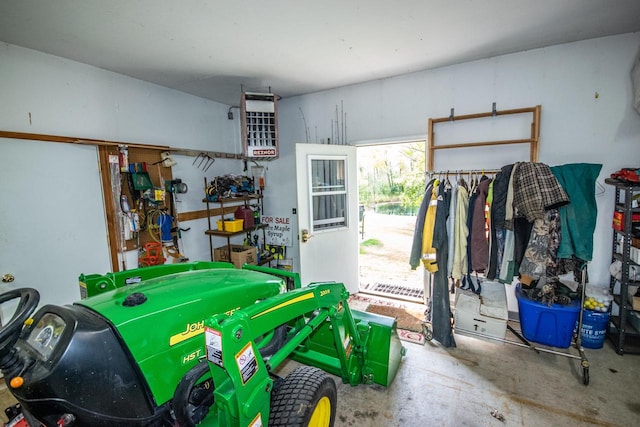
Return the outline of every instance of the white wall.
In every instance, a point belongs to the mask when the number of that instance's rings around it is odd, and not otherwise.
[[[330,127],[336,108],[343,105],[347,115],[347,135],[350,143],[398,139],[426,135],[427,118],[446,116],[452,106],[458,114],[488,111],[494,101],[500,109],[542,105],[540,161],[553,165],[574,162],[596,162],[604,164],[601,179],[621,167],[638,165],[640,150],[640,116],[632,108],[629,72],[640,45],[640,34],[635,33],[586,41],[492,58],[283,100],[279,104],[281,158],[268,165],[265,209],[268,213],[289,215],[296,205],[294,143],[306,141],[301,108],[309,130],[310,143],[331,137]],[[81,64],[7,44],[0,44],[0,130],[51,134],[168,145],[196,149],[239,152],[238,119],[227,120],[227,106]],[[613,191],[608,187],[599,200],[599,213],[595,239],[594,258],[590,270],[592,282],[606,282],[609,259]],[[191,188],[179,211],[201,210],[203,173],[191,164],[191,158],[179,156],[174,175],[185,180]],[[208,259],[208,242],[203,234],[205,219],[182,224],[193,228],[183,236],[190,259]],[[53,285],[70,290],[59,299],[77,300],[77,272],[87,272],[84,266],[66,262],[64,279]],[[241,168],[233,162],[219,160],[206,174],[208,178]],[[94,240],[82,247],[97,254],[103,254],[107,242]],[[67,188],[80,194],[95,190],[79,178],[76,188]],[[107,258],[101,255],[98,264],[104,273],[111,268]],[[498,148],[485,150],[486,163],[495,157]],[[43,271],[60,268],[57,264],[39,264]],[[103,207],[95,205],[91,214],[103,216]],[[68,152],[64,163],[71,166],[75,159]],[[288,254],[297,259],[297,244]],[[449,168],[444,156],[438,166]]]
[[[0,125],[3,130],[75,136],[109,140],[124,141],[208,150],[235,152],[239,150],[237,120],[231,121],[227,119],[228,106],[75,62],[0,42],[0,92],[2,99],[0,106]]]
[[[181,147],[195,149],[240,153],[238,119],[230,121],[227,117],[228,106],[82,64],[0,42],[0,130],[70,136]],[[79,273],[103,273],[111,270],[107,249],[106,228],[101,229],[102,238],[96,238],[96,217],[103,225],[104,209],[99,197],[91,197],[89,204],[85,198],[76,202],[83,205],[83,215],[92,221],[61,225],[81,228],[77,236],[85,236],[81,244],[67,245],[56,242],[46,243],[46,254],[34,257],[33,248],[23,248],[26,267],[41,271],[41,279],[27,285],[43,289],[43,302],[65,303],[79,299],[77,279]],[[206,173],[194,166],[190,157],[175,156],[179,163],[174,168],[174,177],[182,178],[190,187],[190,192],[180,198],[179,211],[203,210],[203,179],[230,172],[239,172],[242,166],[240,161],[218,160]],[[209,245],[204,233],[207,224],[204,219],[181,224],[192,228],[182,236],[187,255],[193,260],[209,260]],[[59,162],[59,168],[73,168],[77,162],[87,162],[87,152],[96,149],[50,143],[51,161]],[[67,182],[64,189],[69,194],[100,194],[95,179],[88,180],[79,175],[74,182]],[[34,223],[40,223],[47,210],[27,210],[23,213]],[[29,168],[29,155],[1,158],[1,162],[22,162],[25,168]],[[0,187],[0,202],[7,206],[5,187]],[[44,182],[55,182],[57,176],[42,176]],[[47,206],[46,209],[69,209],[73,206]],[[36,144],[28,141],[18,141],[26,147]],[[87,254],[94,254],[91,263],[87,264]],[[11,200],[16,206],[23,205],[22,200]],[[90,159],[97,165],[97,156],[89,154]],[[0,139],[0,144],[9,144],[9,140]],[[34,194],[24,194],[24,198],[31,198]],[[92,227],[83,232],[81,227]],[[10,269],[14,266],[1,266]]]
[[[302,114],[309,129],[310,143],[331,137],[331,121],[335,119],[336,106],[346,112],[347,137],[350,144],[418,137],[426,138],[427,118],[448,116],[451,108],[455,108],[455,115],[491,111],[492,102],[496,102],[498,110],[542,105],[540,161],[552,165],[579,162],[602,163],[603,167],[599,182],[620,167],[638,167],[640,156],[640,116],[633,110],[630,71],[640,45],[640,32],[585,41],[513,54],[391,78],[283,100],[279,104],[280,159],[269,166],[269,187],[265,202],[267,208],[289,209],[296,206],[294,165],[293,158],[294,144],[307,141]],[[595,236],[593,260],[589,268],[591,281],[595,283],[608,283],[608,267],[610,260],[613,189],[607,186],[605,193],[598,198],[598,220]],[[476,154],[478,163],[473,167],[493,167],[503,148],[489,147]],[[448,151],[438,151],[436,168],[447,169],[460,168],[459,162],[448,161]],[[297,245],[292,252],[297,255]]]

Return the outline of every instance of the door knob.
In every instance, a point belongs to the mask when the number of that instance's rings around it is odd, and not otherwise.
[[[2,282],[7,283],[13,282],[15,279],[15,277],[11,274],[7,273],[2,276]]]
[[[301,232],[301,239],[303,243],[305,243],[314,235],[311,235],[307,229],[303,229]]]

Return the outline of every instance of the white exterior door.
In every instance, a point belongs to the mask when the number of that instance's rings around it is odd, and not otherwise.
[[[332,281],[344,283],[350,293],[358,293],[359,285],[358,256],[358,208],[356,147],[343,145],[296,144],[297,205],[300,246],[300,272],[302,284],[306,285],[313,282]]]
[[[0,282],[0,292],[21,287],[36,288],[40,294],[40,305],[49,303],[66,304],[80,299],[78,280],[80,273],[106,273],[110,268],[106,228],[96,147],[0,138],[0,258],[0,278],[7,274],[5,281]],[[13,314],[0,312],[0,317]]]

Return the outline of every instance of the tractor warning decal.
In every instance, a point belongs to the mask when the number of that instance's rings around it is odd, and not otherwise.
[[[261,417],[261,413],[257,413],[259,414],[253,419],[249,425],[249,427],[262,427],[263,425]]]
[[[346,355],[347,359],[350,355],[352,350],[351,338],[349,334],[348,333],[343,341],[343,346],[345,350]]]
[[[142,277],[138,276],[134,277],[130,277],[125,279],[125,285],[130,285],[139,283],[142,281]]]
[[[258,366],[251,342],[248,342],[245,346],[236,356],[236,362],[238,367],[241,374],[243,385],[247,383],[254,375],[257,372]]]
[[[222,337],[221,332],[208,327],[205,327],[205,340],[207,352],[207,360],[212,363],[214,363],[223,368],[222,349]]]

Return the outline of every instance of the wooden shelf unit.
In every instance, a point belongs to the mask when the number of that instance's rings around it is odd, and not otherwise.
[[[263,196],[258,194],[249,195],[237,197],[221,198],[215,201],[211,201],[206,198],[202,200],[206,204],[208,228],[205,232],[209,239],[210,253],[211,261],[214,261],[214,248],[213,241],[214,237],[220,237],[226,239],[228,249],[231,254],[231,241],[232,237],[244,234],[249,234],[254,231],[262,230],[263,240],[263,245],[266,240],[266,232],[267,224],[256,224],[252,227],[233,232],[224,231],[212,226],[212,217],[220,216],[224,220],[225,216],[232,216],[236,209],[240,206],[248,207],[253,201],[262,212],[262,200]],[[264,258],[260,257],[259,265],[270,264],[274,259],[272,255]],[[219,205],[219,208],[212,208],[211,205]]]

